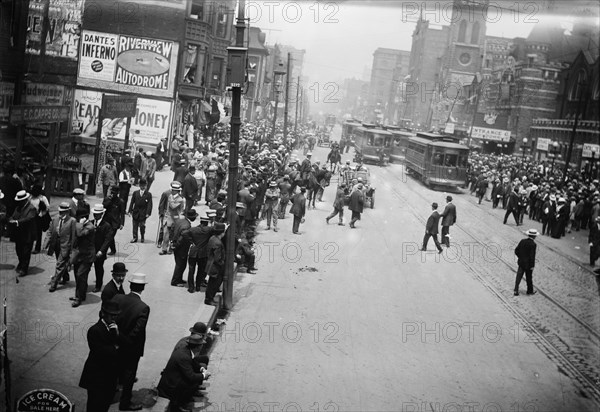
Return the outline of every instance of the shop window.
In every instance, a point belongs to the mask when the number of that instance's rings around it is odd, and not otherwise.
[[[220,88],[221,84],[221,78],[223,67],[223,59],[219,58],[214,58],[213,63],[213,68],[211,76],[211,87],[216,89]]]

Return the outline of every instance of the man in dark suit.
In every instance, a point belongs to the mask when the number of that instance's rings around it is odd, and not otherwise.
[[[172,180],[177,181],[183,185],[185,178],[188,173],[188,171],[187,164],[185,160],[181,160],[178,162],[178,166],[174,171],[174,176]]]
[[[112,280],[105,285],[103,289],[101,295],[102,303],[112,299],[115,295],[120,294],[124,294],[123,284],[127,271],[125,264],[121,262],[117,262],[113,264],[112,275]]]
[[[347,208],[352,212],[351,216],[351,220],[349,224],[350,228],[356,228],[355,225],[356,222],[361,219],[361,213],[363,212],[364,200],[363,183],[358,183],[350,195],[349,207]]]
[[[86,298],[88,282],[88,276],[96,256],[95,241],[95,228],[93,223],[89,220],[89,216],[85,210],[78,210],[76,217],[76,238],[71,259],[71,263],[74,269],[76,284],[75,296],[71,298],[72,302],[72,307],[78,307]]]
[[[514,293],[515,297],[519,295],[519,286],[524,273],[525,274],[527,286],[527,294],[531,295],[536,293],[533,288],[532,275],[533,269],[535,265],[536,251],[536,246],[535,239],[538,234],[537,230],[533,229],[529,229],[525,234],[529,237],[520,241],[515,250],[515,254],[518,258],[518,268],[516,278]]]
[[[103,284],[104,268],[104,264],[107,256],[107,252],[111,241],[114,235],[111,224],[104,219],[104,215],[106,211],[102,204],[96,204],[92,211],[94,218],[93,222],[95,229],[95,241],[96,257],[94,261],[95,277],[95,286],[94,293],[100,292]]]
[[[345,183],[341,183],[338,187],[336,192],[336,196],[333,205],[334,209],[332,213],[326,218],[326,222],[328,225],[329,220],[339,214],[339,221],[338,225],[342,226],[344,225],[343,220],[343,216],[345,197],[345,191],[346,187]]]
[[[165,154],[166,148],[166,138],[163,137],[157,145],[156,148],[156,169],[157,171],[161,171],[163,167],[164,163],[163,162],[163,158]]]
[[[512,212],[514,219],[515,217],[516,226],[520,226],[519,209],[519,203],[520,199],[517,192],[518,188],[515,186],[508,197],[508,200],[506,208],[506,212],[504,217],[503,224],[507,224],[507,220]]]
[[[22,190],[17,193],[15,198],[16,206],[8,223],[12,225],[13,232],[15,241],[15,248],[18,258],[18,264],[16,270],[20,277],[28,274],[29,265],[33,248],[33,244],[36,239],[37,227],[36,222],[37,210],[30,202],[31,196],[28,192]]]
[[[189,293],[198,292],[200,291],[201,286],[206,286],[205,273],[207,258],[207,251],[208,242],[212,234],[212,227],[199,225],[201,226],[196,226],[182,232],[182,236],[185,242],[191,244],[188,255],[188,262],[189,266],[188,275],[188,280],[187,284]],[[195,273],[197,266],[197,274]]]
[[[433,212],[428,219],[426,225],[426,232],[423,241],[422,251],[427,251],[427,245],[430,237],[433,237],[434,242],[437,249],[439,253],[444,252],[438,240],[440,214],[437,212],[438,205],[437,203],[433,203],[432,208]]]
[[[76,222],[74,218],[70,216],[70,208],[68,202],[62,202],[58,207],[59,216],[54,218],[46,235],[46,244],[44,248],[49,256],[55,255],[56,259],[56,263],[55,272],[51,279],[50,284],[49,292],[54,292],[59,284],[66,284],[69,279],[69,260],[76,237]]]
[[[85,200],[85,194],[84,190],[80,188],[73,189],[73,196],[69,203],[71,216],[75,218],[78,210],[82,210],[87,212],[89,217],[90,211],[90,205]]]
[[[203,336],[198,334],[194,334],[186,338],[186,345],[182,347],[177,347],[173,352],[163,372],[158,385],[159,396],[166,397],[171,401],[170,406],[170,411],[188,411],[184,408],[192,399],[194,393],[203,382],[204,380],[209,378],[210,374],[204,367],[199,367],[195,360],[204,342]]]
[[[456,209],[454,204],[452,204],[452,196],[448,195],[446,198],[447,203],[443,213],[441,214],[442,222],[442,232],[441,230],[442,241],[441,243],[446,245],[446,247],[450,247],[450,242],[449,227],[456,223]]]
[[[172,242],[173,242],[175,265],[173,275],[171,281],[171,286],[175,286],[182,287],[186,285],[183,279],[183,274],[187,266],[188,253],[191,243],[188,237],[184,237],[183,233],[191,228],[191,224],[197,219],[197,213],[195,209],[191,209],[186,213],[186,217],[175,221],[173,227],[173,235]]]
[[[299,226],[306,213],[306,200],[305,195],[306,189],[303,187],[300,188],[300,193],[295,194],[291,199],[292,205],[290,209],[290,214],[294,215],[293,221],[293,225],[292,230],[293,234],[299,234]]]
[[[103,205],[106,210],[105,215],[106,221],[110,223],[113,230],[113,235],[109,247],[110,250],[109,255],[114,255],[116,252],[116,247],[114,239],[117,231],[122,229],[124,225],[124,217],[126,212],[124,201],[119,196],[119,189],[117,186],[113,186],[110,191],[110,196],[103,200]]]
[[[149,318],[150,308],[141,299],[141,295],[147,283],[146,274],[134,273],[129,281],[131,293],[124,295],[117,294],[111,299],[119,304],[121,312],[116,321],[119,328],[122,343],[119,348],[119,363],[121,366],[121,380],[123,387],[119,406],[119,410],[137,411],[142,409],[142,405],[132,403],[132,391],[136,376],[139,360],[143,356],[146,337],[146,326]]]
[[[589,233],[588,239],[590,250],[590,265],[595,267],[595,262],[600,256],[600,217],[596,217],[595,222],[591,225]]]
[[[116,389],[118,377],[118,364],[119,330],[114,318],[120,314],[119,306],[115,301],[102,302],[99,321],[88,329],[87,340],[90,352],[84,366],[80,380],[78,385],[87,390],[88,397],[87,402],[87,412],[104,412],[108,411]]]
[[[130,243],[136,243],[138,240],[138,227],[141,238],[140,242],[144,243],[146,220],[151,214],[152,208],[152,194],[146,190],[147,186],[147,182],[144,178],[139,181],[140,189],[135,191],[132,196],[128,213],[132,216],[133,230],[133,237]]]
[[[207,261],[206,272],[209,277],[209,279],[205,294],[205,299],[204,303],[208,305],[216,305],[214,298],[223,280],[225,266],[225,249],[222,240],[225,234],[225,224],[221,223],[215,223],[213,226],[213,234],[209,240],[207,248]]]
[[[196,171],[196,166],[190,165],[187,173],[182,184],[182,195],[186,200],[186,212],[190,210],[194,205],[198,195],[198,184],[194,175]]]

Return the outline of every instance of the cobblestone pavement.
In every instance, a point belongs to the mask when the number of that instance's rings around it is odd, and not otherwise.
[[[600,338],[600,314],[599,279],[583,262],[586,258],[581,245],[587,242],[585,231],[560,240],[542,237],[538,240],[537,261],[533,274],[534,284],[539,293],[534,296],[513,296],[514,282],[517,265],[514,249],[519,241],[525,236],[520,229],[541,226],[535,222],[525,222],[525,226],[502,225],[503,210],[492,210],[490,204],[478,205],[476,199],[466,194],[455,194],[453,203],[457,206],[457,224],[451,228],[452,246],[443,254],[443,259],[458,260],[471,267],[475,276],[492,286],[501,299],[516,311],[514,317],[525,321],[525,330],[528,322],[550,347],[542,350],[546,352],[555,350],[554,359],[562,369],[567,369],[570,362],[587,380],[581,378],[581,385],[592,392],[598,393],[600,386]],[[383,172],[386,177],[385,189],[393,190],[403,206],[411,208],[424,220],[428,216],[431,202],[437,201],[443,211],[446,193],[430,190],[406,174],[403,166],[393,165]],[[540,340],[526,331],[522,337],[539,344]],[[522,282],[521,293],[526,287]],[[406,255],[410,259],[415,257]]]

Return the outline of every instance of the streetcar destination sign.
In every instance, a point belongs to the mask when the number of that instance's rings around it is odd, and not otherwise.
[[[10,111],[9,120],[13,125],[17,125],[37,123],[48,123],[68,121],[70,117],[70,106],[47,106],[11,106]]]

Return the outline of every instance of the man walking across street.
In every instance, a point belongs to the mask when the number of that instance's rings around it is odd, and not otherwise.
[[[303,220],[306,212],[306,201],[305,194],[306,190],[304,187],[300,187],[300,192],[294,195],[291,200],[292,204],[290,212],[294,217],[293,221],[292,234],[299,234],[299,227]]]
[[[283,179],[278,185],[280,192],[280,199],[278,213],[278,219],[284,219],[285,217],[286,209],[290,199],[291,195],[291,186],[290,179],[289,175],[284,175]]]
[[[89,328],[87,334],[87,340],[90,351],[81,375],[79,386],[87,390],[87,412],[108,412],[117,386],[119,365],[118,363],[119,329],[115,321],[116,316],[120,315],[119,306],[116,302],[108,301],[103,301],[98,322]]]
[[[511,192],[508,197],[508,201],[506,207],[506,212],[504,217],[503,224],[507,224],[507,220],[511,213],[512,213],[516,223],[516,226],[520,226],[519,215],[519,202],[518,187],[515,186]]]
[[[101,204],[96,204],[92,211],[94,218],[92,222],[95,228],[95,244],[96,256],[94,261],[95,279],[95,286],[94,293],[100,292],[103,284],[104,268],[104,264],[107,256],[107,252],[111,241],[114,235],[111,224],[104,219],[105,209]]]
[[[89,215],[83,210],[78,210],[76,217],[76,238],[74,247],[74,251],[71,257],[71,262],[74,268],[76,284],[75,296],[71,298],[72,302],[72,307],[78,307],[86,298],[88,282],[88,278],[91,267],[96,255],[95,242],[95,229],[94,225],[89,219]]]
[[[131,187],[134,181],[132,169],[133,165],[133,160],[129,158],[126,161],[124,169],[119,173],[119,196],[123,201],[126,210],[129,195]]]
[[[519,286],[524,273],[525,274],[527,286],[527,294],[532,295],[537,292],[533,289],[532,273],[535,265],[536,253],[536,246],[535,239],[538,234],[537,230],[533,229],[529,229],[525,234],[529,237],[520,241],[515,250],[515,254],[518,258],[518,267],[515,284],[514,293],[515,297],[519,295]]]
[[[190,247],[190,243],[189,238],[182,236],[183,233],[191,228],[191,223],[197,219],[197,213],[195,209],[191,209],[186,213],[185,218],[178,219],[174,224],[172,241],[174,252],[175,265],[171,282],[171,286],[183,287],[187,284],[183,280],[183,274],[187,266],[188,254]]]
[[[68,202],[62,202],[58,207],[59,215],[52,222],[46,236],[46,244],[44,248],[49,256],[55,255],[56,259],[56,265],[55,272],[50,281],[50,285],[49,292],[55,292],[59,283],[63,285],[67,283],[69,279],[69,275],[68,271],[69,265],[69,260],[76,237],[76,222],[74,218],[70,216],[70,208]]]
[[[141,238],[139,242],[144,243],[145,239],[146,220],[151,215],[152,205],[152,196],[150,192],[146,190],[147,188],[147,183],[145,179],[141,179],[139,182],[140,189],[134,192],[130,203],[129,214],[132,216],[133,236],[131,243],[136,243],[138,240],[138,227]]]
[[[154,180],[155,180],[156,166],[156,162],[154,158],[154,154],[149,151],[146,153],[147,159],[147,166],[145,176],[142,176],[142,178],[145,178],[147,182],[147,190],[149,191]]]
[[[277,233],[278,215],[279,211],[278,208],[280,193],[276,180],[269,183],[269,187],[265,193],[265,206],[264,204],[265,211],[266,223],[267,225],[266,230],[270,230],[271,226],[271,220],[273,223],[273,230]]]
[[[439,253],[444,252],[438,240],[439,222],[440,216],[437,210],[438,204],[434,202],[432,205],[432,213],[428,219],[426,225],[426,232],[423,241],[422,251],[427,251],[427,247],[428,243],[430,237],[433,237],[434,243]]]
[[[446,198],[447,203],[443,213],[441,214],[442,220],[442,239],[441,243],[446,245],[446,247],[450,247],[450,242],[449,227],[456,223],[456,209],[454,204],[452,204],[452,196],[448,195]]]
[[[187,173],[182,184],[182,195],[186,201],[186,208],[185,212],[189,211],[194,205],[196,201],[198,194],[198,184],[194,175],[196,171],[196,166],[190,165]]]
[[[364,202],[363,183],[358,183],[350,195],[349,208],[352,212],[351,220],[350,225],[349,223],[350,228],[356,228],[355,225],[356,222],[361,219],[361,213],[363,212]]]
[[[121,382],[123,386],[119,407],[120,411],[137,411],[142,409],[142,405],[132,403],[132,391],[135,380],[140,358],[144,355],[144,350],[146,338],[146,327],[149,317],[150,307],[141,300],[141,295],[147,283],[146,274],[134,273],[129,281],[131,293],[124,295],[118,294],[111,299],[118,304],[121,311],[116,320],[122,341],[118,352],[119,364],[121,367]]]
[[[326,218],[326,223],[328,224],[330,219],[334,217],[339,214],[339,221],[338,225],[342,226],[344,225],[343,220],[344,205],[346,193],[345,192],[346,185],[342,182],[338,187],[333,205],[334,209],[332,213]]]
[[[105,285],[103,289],[101,295],[102,303],[112,299],[115,295],[120,294],[124,294],[123,284],[127,271],[125,264],[121,262],[117,262],[113,264],[112,275],[112,280]]]

